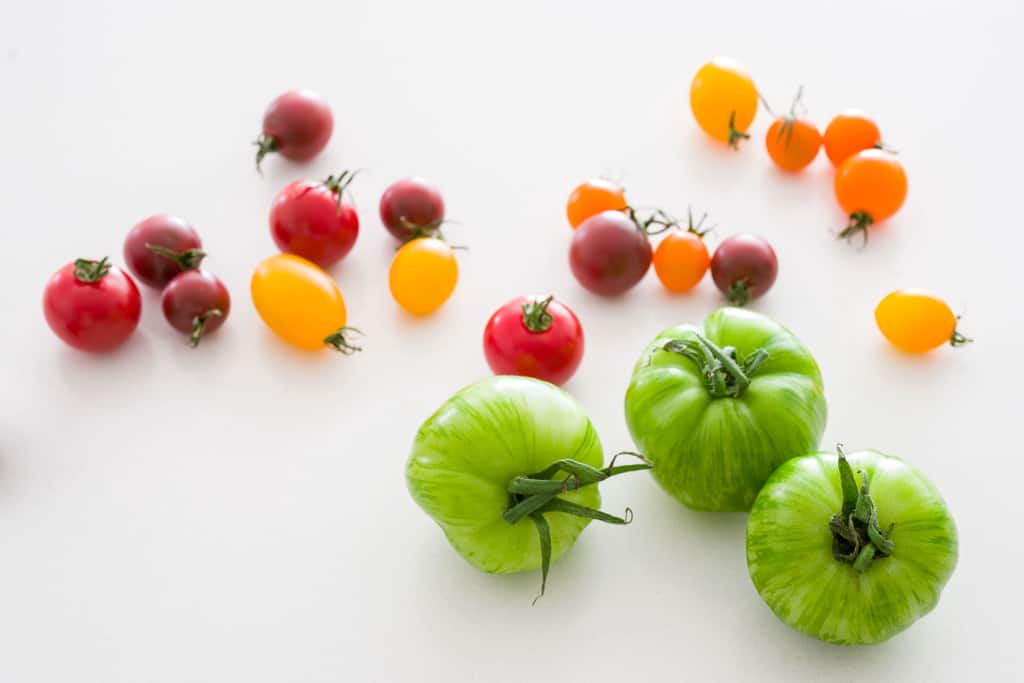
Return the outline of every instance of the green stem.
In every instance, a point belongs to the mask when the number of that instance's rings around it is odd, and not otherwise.
[[[861,211],[856,211],[850,215],[847,226],[839,233],[838,238],[845,239],[849,242],[855,234],[861,233],[862,242],[861,249],[868,244],[868,227],[873,224],[874,220],[872,216],[865,212]]]
[[[219,309],[214,308],[209,310],[202,314],[198,315],[193,318],[192,329],[190,340],[190,344],[194,349],[198,346],[204,333],[207,322],[211,316],[222,317],[224,313]]]
[[[749,134],[740,131],[735,128],[735,121],[736,113],[734,109],[730,114],[729,125],[729,130],[728,145],[734,149],[738,149],[738,143],[741,139],[745,140],[750,138]]]
[[[732,283],[727,298],[732,305],[743,307],[751,300],[751,295],[748,283],[744,278]]]
[[[324,339],[324,344],[329,346],[346,355],[350,355],[354,353],[362,350],[362,348],[351,344],[346,337],[346,334],[355,333],[361,336],[364,335],[359,329],[347,326],[341,328]]]
[[[852,468],[846,458],[841,445],[837,446],[840,483],[843,499],[841,511],[830,518],[828,527],[833,539],[832,548],[833,557],[838,561],[851,565],[855,570],[862,573],[868,570],[874,561],[890,556],[894,549],[894,543],[889,537],[894,527],[892,523],[884,533],[880,528],[877,507],[869,492],[870,481],[867,472],[861,471],[861,483],[858,488]]]
[[[258,149],[255,162],[257,171],[262,175],[262,171],[260,165],[264,157],[269,153],[277,151],[279,145],[276,139],[265,134],[260,134],[253,143]]]
[[[336,197],[337,212],[340,213],[344,193],[361,170],[360,168],[354,171],[343,170],[338,176],[330,175],[323,181],[323,185],[333,193],[335,193]]]
[[[171,249],[158,245],[150,243],[146,243],[144,247],[153,253],[167,258],[173,260],[179,267],[183,271],[197,269],[207,254],[200,249],[196,248],[192,248],[177,252]]]
[[[521,308],[523,315],[523,324],[532,332],[539,333],[548,330],[551,326],[553,322],[553,316],[547,311],[548,307],[553,300],[553,295],[550,295],[542,300],[532,300],[523,304]]]
[[[766,349],[758,348],[740,363],[735,356],[735,349],[723,349],[702,335],[694,331],[691,338],[671,339],[661,346],[661,350],[682,355],[697,364],[709,393],[714,398],[737,397],[750,385],[752,374],[761,367],[769,355]]]
[[[964,335],[955,327],[955,328],[950,338],[950,345],[955,348],[973,342],[974,340]],[[961,316],[956,316],[956,321],[959,322]]]
[[[85,283],[93,283],[98,281],[108,274],[111,266],[108,261],[108,257],[104,257],[98,261],[85,259],[76,259],[74,265],[72,273],[74,278]]]

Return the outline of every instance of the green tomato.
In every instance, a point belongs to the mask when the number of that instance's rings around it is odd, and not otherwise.
[[[956,525],[937,489],[919,470],[898,458],[865,450],[845,457],[824,452],[791,459],[774,472],[757,498],[748,518],[746,549],[749,573],[761,597],[782,621],[807,635],[837,644],[869,644],[883,641],[904,630],[935,607],[943,588],[955,568],[958,552]],[[859,487],[853,471],[857,470],[861,479]]]
[[[727,511],[748,510],[766,479],[779,464],[792,457],[816,450],[825,427],[827,413],[820,370],[808,349],[787,329],[763,315],[737,308],[723,308],[711,314],[702,326],[682,325],[663,330],[645,349],[635,367],[625,400],[626,418],[633,440],[654,464],[653,475],[666,491],[688,506],[703,510]]]
[[[507,573],[543,569],[545,581],[549,563],[564,555],[591,519],[620,524],[630,521],[598,511],[600,497],[596,483],[621,472],[650,468],[647,464],[602,467],[603,455],[600,440],[584,410],[568,393],[546,382],[524,377],[498,376],[480,380],[457,393],[420,427],[406,469],[407,484],[412,497],[425,512],[436,521],[455,550],[473,566],[488,573]]]

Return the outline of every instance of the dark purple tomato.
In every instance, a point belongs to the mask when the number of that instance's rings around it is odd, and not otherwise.
[[[740,306],[760,297],[771,288],[777,276],[778,264],[774,250],[766,241],[759,237],[748,234],[740,234],[725,239],[716,249],[711,261],[710,268],[713,279],[718,289],[726,295],[730,303]]]
[[[184,272],[173,279],[163,291],[161,299],[162,308],[165,318],[174,329],[190,336],[191,346],[197,346],[203,336],[217,330],[225,321],[230,311],[230,295],[224,284],[214,274],[198,269]]]
[[[421,177],[412,177],[397,181],[388,187],[381,196],[379,211],[381,220],[386,229],[398,239],[404,242],[416,237],[430,236],[443,223],[445,212],[445,205],[439,189],[434,185]]]
[[[353,205],[343,198],[346,188],[354,176],[352,172],[345,171],[322,182],[306,181],[295,181],[281,190],[274,200],[270,213],[270,226],[273,239],[282,251],[300,256],[315,263],[323,268],[327,268],[346,256],[355,244],[359,231],[358,215]]]
[[[333,117],[329,106],[319,95],[307,90],[297,90],[284,93],[273,100],[265,112],[261,134],[254,143],[258,148],[256,163],[258,171],[262,160],[268,153],[275,152],[293,161],[306,161],[317,155],[328,144],[333,128]]]
[[[167,215],[154,215],[138,223],[129,231],[124,244],[124,260],[130,271],[144,284],[160,290],[172,279],[185,270],[197,268],[205,255],[201,249],[202,245],[199,235],[193,227],[181,218]]]
[[[576,278],[583,287],[599,295],[612,296],[621,294],[633,287],[641,280],[649,268],[652,260],[652,248],[646,233],[639,228],[626,214],[620,211],[608,210],[589,217],[574,231],[569,254],[570,266]]]

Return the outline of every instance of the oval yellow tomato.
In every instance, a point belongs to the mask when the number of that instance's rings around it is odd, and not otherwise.
[[[758,92],[750,75],[737,61],[727,58],[716,58],[699,69],[692,82],[690,93],[691,108],[698,123],[710,136],[735,147],[740,139],[748,138],[747,130],[753,121],[758,107]]]
[[[456,286],[458,275],[458,265],[451,246],[438,238],[418,238],[407,243],[396,253],[391,266],[389,278],[390,290],[395,301],[408,312],[418,315],[423,315],[434,311],[448,299]]]
[[[882,299],[875,310],[875,318],[879,329],[889,342],[899,349],[912,353],[924,353],[946,343],[956,346],[972,341],[957,331],[957,318],[945,302],[920,289],[906,289],[892,292]]]
[[[303,258],[289,254],[279,254],[266,259],[256,267],[251,280],[251,296],[256,309],[266,325],[283,340],[299,348],[317,350],[329,346],[347,354],[360,350],[345,339],[345,333],[358,330],[346,327],[347,311],[341,292],[331,277],[318,266]]]

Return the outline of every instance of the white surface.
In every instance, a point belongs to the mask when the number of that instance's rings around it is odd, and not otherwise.
[[[972,3],[970,15],[927,3],[623,3],[332,2],[302,3],[6,3],[0,30],[0,128],[0,246],[4,252],[0,440],[0,682],[215,682],[625,680],[1004,680],[1020,670],[1021,547],[1020,356],[1020,252],[1020,3]],[[723,235],[752,230],[772,240],[782,264],[775,290],[753,307],[791,326],[815,351],[825,376],[831,418],[823,443],[876,448],[908,458],[926,470],[944,493],[960,526],[961,561],[935,612],[894,640],[870,650],[823,645],[786,628],[761,602],[746,576],[743,515],[690,513],[641,475],[603,488],[607,510],[636,509],[629,529],[593,525],[552,573],[547,597],[531,608],[539,576],[487,577],[465,564],[406,493],[402,469],[416,427],[451,393],[487,372],[478,340],[490,311],[516,294],[553,292],[577,310],[588,335],[588,355],[568,389],[586,405],[609,452],[630,446],[620,405],[635,355],[661,326],[703,317],[720,301],[708,280],[691,296],[666,296],[653,274],[620,301],[599,300],[577,286],[568,268],[564,199],[577,181],[601,172],[623,178],[636,204],[709,210]],[[909,201],[860,253],[829,233],[842,224],[824,155],[801,177],[781,177],[763,152],[764,112],[739,154],[720,148],[700,135],[688,111],[688,81],[702,62],[720,53],[746,62],[765,95],[781,110],[799,82],[820,126],[842,107],[873,111],[910,172]],[[154,293],[146,292],[140,332],[119,353],[95,358],[66,349],[46,329],[39,305],[43,282],[56,267],[77,256],[119,255],[123,236],[137,219],[168,211],[193,220],[235,301],[228,325],[193,352],[164,325]],[[367,168],[354,186],[364,226],[354,253],[334,272],[349,302],[351,322],[370,333],[358,358],[303,354],[282,346],[260,323],[247,296],[250,268],[274,249],[265,222],[273,193],[295,177],[319,178],[345,167]],[[385,284],[393,245],[376,217],[376,199],[390,181],[413,172],[434,179],[444,190],[455,240],[468,244],[457,294],[437,315],[413,321],[394,306]],[[930,287],[966,311],[962,328],[979,341],[969,348],[910,359],[888,349],[875,329],[871,311],[883,293],[904,286]],[[328,151],[304,167],[268,158],[263,179],[252,170],[253,140],[266,102],[282,90],[315,88],[333,104],[337,124]]]

